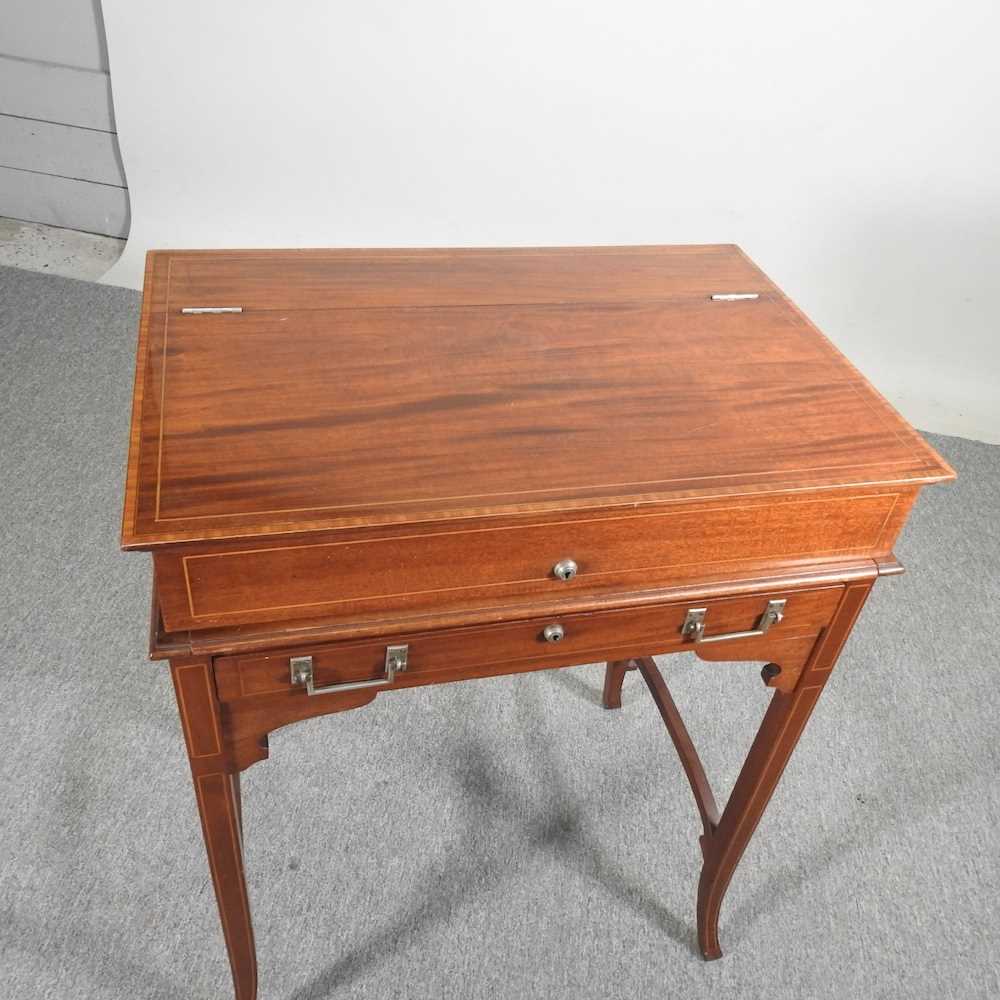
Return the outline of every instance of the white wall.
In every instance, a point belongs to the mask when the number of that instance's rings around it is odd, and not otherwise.
[[[0,215],[115,236],[128,233],[128,196],[118,151],[99,0],[2,0],[0,19]]]
[[[151,23],[148,6],[130,0],[103,0],[122,151],[131,183],[134,223],[126,254],[106,280],[138,287],[147,247],[343,246],[738,242],[919,427],[1000,442],[1000,314],[995,287],[1000,269],[1000,93],[996,47],[1000,21],[995,0],[841,0],[836,4],[707,0],[699,3],[442,0],[275,4],[271,0],[175,1]]]

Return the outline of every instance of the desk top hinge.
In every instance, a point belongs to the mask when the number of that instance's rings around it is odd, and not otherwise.
[[[210,306],[208,307],[185,307],[180,310],[181,314],[188,315],[219,314],[239,314],[243,312],[243,306]]]

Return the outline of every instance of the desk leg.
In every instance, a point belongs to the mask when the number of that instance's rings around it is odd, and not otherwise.
[[[232,763],[226,746],[210,661],[206,659],[171,660],[172,675],[189,758],[208,859],[233,978],[236,1000],[255,1000],[257,989],[256,954],[243,866],[241,801],[238,770]]]
[[[776,690],[716,829],[702,838],[704,862],[699,884],[697,910],[699,946],[706,960],[722,957],[718,936],[718,922],[722,901],[736,867],[761,817],[804,728],[871,588],[871,581],[848,586],[831,623],[818,640],[795,687],[789,691]]]
[[[621,694],[624,677],[629,670],[636,669],[635,664],[632,660],[607,662],[603,692],[603,706],[607,709],[618,709],[622,708]]]

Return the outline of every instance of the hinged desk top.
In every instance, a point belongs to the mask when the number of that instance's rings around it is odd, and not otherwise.
[[[474,250],[157,251],[147,261],[122,540],[127,548],[375,525],[654,503],[664,501],[881,484],[922,484],[953,478],[953,472],[753,263],[735,246]],[[219,308],[241,312],[184,312]]]

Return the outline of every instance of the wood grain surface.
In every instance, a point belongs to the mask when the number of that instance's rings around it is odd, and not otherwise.
[[[735,246],[526,250],[154,252],[150,257],[143,306],[123,536],[126,548],[223,538],[252,538],[362,526],[654,503],[674,500],[879,484],[920,484],[950,478],[953,473],[762,273]],[[243,307],[241,314],[184,316],[184,307]],[[758,293],[755,300],[716,301],[712,293]]]
[[[325,616],[328,620],[361,626],[374,621],[411,619],[462,609],[469,612],[574,594],[602,594],[649,590],[754,566],[786,566],[888,553],[911,497],[892,492],[838,493],[807,496],[757,497],[698,505],[672,505],[667,511],[596,516],[579,513],[548,522],[520,520],[471,528],[452,524],[451,530],[408,532],[385,528],[378,534],[344,531],[338,536],[317,535],[302,540],[252,543],[219,542],[210,547],[157,551],[154,556],[162,612],[169,629],[201,628],[232,623]],[[573,558],[579,569],[571,581],[558,580],[552,569],[563,558]]]
[[[694,643],[680,632],[690,602],[653,605],[646,607],[536,619],[531,621],[403,635],[394,640],[409,645],[409,664],[405,673],[397,674],[393,688],[403,688],[450,680],[536,670],[609,657],[664,653],[694,648]],[[215,659],[215,676],[219,699],[225,702],[258,695],[301,692],[290,683],[289,657],[293,655],[312,655],[317,686],[378,678],[384,673],[385,641],[371,640],[252,653]],[[787,599],[784,618],[762,637],[742,641],[746,660],[771,658],[771,652],[754,653],[754,649],[770,650],[775,642],[794,637],[814,637],[829,621],[843,591],[843,585],[807,591],[776,591],[754,596],[708,601],[707,631],[712,635],[755,628],[770,599]],[[542,635],[545,625],[563,625],[564,637],[556,643],[547,642]]]

